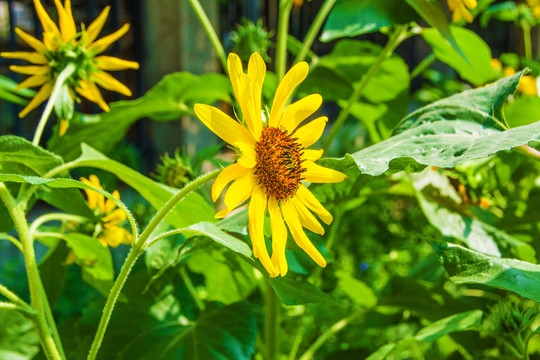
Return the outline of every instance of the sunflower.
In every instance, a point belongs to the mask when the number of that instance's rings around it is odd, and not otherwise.
[[[288,269],[285,253],[288,230],[296,243],[321,267],[326,266],[326,261],[304,232],[304,228],[319,234],[324,234],[324,229],[312,212],[328,225],[332,222],[332,216],[302,182],[317,183],[333,183],[342,181],[346,176],[340,172],[314,164],[322,156],[323,150],[306,149],[320,138],[328,119],[324,116],[317,118],[302,126],[302,122],[317,111],[322,103],[322,97],[318,94],[312,94],[288,106],[287,102],[293,91],[306,77],[309,69],[307,63],[301,62],[291,68],[280,83],[276,91],[271,109],[268,116],[262,116],[261,93],[267,67],[258,52],[251,55],[245,75],[240,58],[232,52],[228,58],[228,67],[234,94],[240,105],[245,125],[239,123],[215,107],[196,103],[194,110],[199,119],[219,137],[237,149],[240,155],[237,161],[223,170],[216,179],[212,188],[212,196],[215,202],[228,183],[232,182],[226,193],[224,200],[226,208],[216,214],[216,218],[222,218],[249,198],[249,233],[252,243],[254,256],[259,259],[271,277],[284,276]],[[263,231],[266,212],[270,218],[272,237],[272,256],[267,251]]]
[[[105,247],[109,246],[116,247],[120,244],[131,244],[132,240],[132,236],[130,232],[117,225],[127,219],[126,214],[110,199],[105,199],[104,195],[92,190],[85,189],[89,207],[101,221],[95,228],[95,232],[101,244]],[[95,175],[90,175],[88,179],[83,177],[79,179],[84,183],[93,187],[103,190],[98,177]],[[117,199],[120,199],[120,193],[116,189],[111,195]]]
[[[108,5],[91,25],[87,28],[82,24],[81,32],[77,32],[75,23],[72,13],[70,0],[65,0],[63,6],[59,0],[55,0],[59,23],[59,27],[54,23],[41,4],[40,0],[33,0],[36,11],[44,30],[42,42],[18,28],[14,30],[35,52],[1,52],[0,56],[11,59],[21,59],[29,62],[33,65],[23,66],[13,65],[9,68],[15,72],[31,76],[16,86],[16,90],[41,86],[39,90],[35,96],[23,110],[19,113],[19,117],[23,117],[42,103],[51,95],[56,79],[61,72],[70,63],[76,66],[75,72],[67,81],[70,98],[74,98],[74,90],[80,95],[97,104],[105,111],[109,111],[109,107],[95,84],[98,84],[105,89],[115,91],[127,96],[131,96],[131,91],[107,72],[126,69],[138,69],[138,63],[104,55],[100,55],[114,42],[124,35],[130,29],[127,23],[115,32],[96,41],[110,10]]]
[[[469,11],[469,9],[475,9],[477,6],[477,0],[447,0],[448,8],[453,12],[452,19],[453,22],[456,22],[464,18],[468,23],[472,23],[473,19],[472,15]]]

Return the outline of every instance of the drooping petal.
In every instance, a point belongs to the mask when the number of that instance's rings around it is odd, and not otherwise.
[[[244,127],[220,110],[211,106],[203,104],[194,104],[194,110],[197,116],[209,129],[226,142],[236,147],[238,143],[242,143],[250,145],[254,148],[255,142],[249,131]]]
[[[105,213],[109,213],[113,211],[116,207],[117,205],[112,200],[108,199],[106,199],[105,202]],[[120,195],[118,191],[116,189],[111,195],[117,199],[120,199]]]
[[[288,99],[294,90],[307,76],[309,69],[307,62],[300,62],[291,68],[285,75],[281,81],[276,91],[273,102],[269,122],[270,126],[275,126],[280,123],[284,107]]]
[[[303,98],[292,104],[286,107],[283,113],[281,120],[277,126],[283,126],[290,134],[297,128],[300,123],[317,111],[320,107],[322,103],[322,96],[318,94],[313,94]]]
[[[111,75],[105,72],[101,71],[102,72],[91,73],[91,75],[96,81],[100,86],[108,90],[115,91],[122,94],[126,96],[131,96],[132,94],[131,90]]]
[[[224,217],[231,211],[248,199],[252,195],[253,191],[256,186],[256,181],[255,177],[253,173],[249,172],[249,173],[241,177],[234,181],[227,191],[224,200],[226,207],[226,211],[219,211],[220,217]]]
[[[228,166],[221,171],[214,182],[212,189],[212,198],[214,202],[215,202],[227,184],[236,179],[249,173],[251,170],[242,166],[237,163]]]
[[[310,161],[315,161],[321,158],[323,154],[324,150],[322,149],[318,150],[310,149],[305,149],[303,152],[302,159]]]
[[[265,76],[266,72],[266,66],[264,61],[261,56],[257,53],[253,53],[249,60],[247,73],[252,83],[253,96],[255,111],[256,114],[261,114],[261,103],[262,89]]]
[[[47,82],[47,77],[43,75],[33,75],[26,79],[15,87],[14,90],[15,91],[22,89],[30,88],[40,86]]]
[[[102,70],[109,71],[114,71],[128,69],[138,69],[139,65],[137,62],[125,60],[110,56],[101,55],[94,58],[95,63],[98,68]]]
[[[332,222],[333,218],[331,214],[327,211],[317,199],[309,190],[308,188],[301,184],[297,192],[296,196],[307,208],[316,213],[323,222],[328,225]]]
[[[319,266],[324,267],[326,266],[326,262],[324,258],[311,242],[303,230],[299,218],[298,220],[297,210],[290,201],[284,201],[280,203],[284,219],[297,245],[301,247]]]
[[[90,45],[97,37],[101,31],[103,27],[108,16],[110,10],[110,6],[106,6],[102,12],[100,14],[89,26],[86,30],[86,35],[87,45]]]
[[[264,233],[264,223],[267,201],[267,197],[265,194],[263,189],[259,187],[255,187],[251,199],[248,210],[249,222],[249,233],[253,247],[254,256],[259,259],[271,277],[277,276],[278,274],[270,258],[265,244]]]
[[[324,116],[313,120],[307,124],[297,129],[294,133],[294,137],[298,138],[298,142],[305,148],[306,148],[312,145],[321,137],[327,122],[328,118]]]
[[[104,52],[109,46],[120,38],[129,30],[129,24],[124,24],[119,30],[94,42],[88,46],[88,51],[93,51],[97,54]]]
[[[99,207],[101,212],[102,207],[104,208],[105,201],[104,200],[104,195],[101,194],[93,190],[89,189],[84,189],[87,196],[89,208],[93,210],[97,207]],[[88,185],[98,189],[103,190],[98,177],[92,174],[88,179],[83,177],[80,178],[80,181]]]
[[[104,226],[107,227],[111,227],[125,220],[126,220],[127,217],[123,210],[119,209],[117,209],[113,211],[113,212],[106,216],[102,219],[105,223]],[[102,213],[106,213],[106,209],[105,204],[104,204]]]
[[[285,276],[288,270],[288,266],[285,254],[286,243],[287,241],[287,231],[277,200],[271,196],[268,200],[268,209],[271,223],[272,241],[272,254],[271,259],[276,269],[280,274],[281,276]]]
[[[111,110],[104,100],[95,83],[86,79],[82,79],[80,83],[80,87],[75,90],[84,97],[100,106],[101,109],[107,112]]]
[[[302,202],[294,197],[289,200],[294,206],[297,212],[298,217],[302,226],[315,233],[322,235],[326,232],[322,226],[311,213]]]
[[[50,67],[46,65],[42,66],[34,65],[21,66],[17,65],[12,65],[8,68],[12,71],[23,74],[30,75],[45,75],[50,72]]]
[[[76,30],[75,23],[73,17],[71,13],[71,5],[70,0],[66,0],[65,3],[66,8],[64,8],[59,0],[55,0],[55,4],[57,9],[59,21],[61,37],[62,41],[66,43],[76,35]]]
[[[18,115],[21,118],[25,116],[31,111],[37,107],[42,103],[51,95],[52,91],[52,87],[49,83],[45,83],[36,94],[29,103]]]
[[[54,22],[50,17],[43,7],[40,0],[34,0],[34,5],[37,14],[45,32],[53,33],[54,35],[59,36],[60,34],[57,26]]]
[[[31,35],[28,34],[22,30],[16,27],[15,30],[16,34],[31,47],[36,50],[36,51],[41,53],[45,50],[45,46],[42,42]]]
[[[320,166],[310,161],[303,161],[302,166],[305,170],[303,176],[305,180],[311,183],[335,183],[343,181],[347,176],[344,174],[338,171]]]
[[[41,65],[46,64],[49,62],[48,61],[43,54],[36,52],[25,52],[22,51],[18,52],[4,52],[0,53],[0,56],[5,58],[12,59],[19,59],[27,61],[34,64]]]

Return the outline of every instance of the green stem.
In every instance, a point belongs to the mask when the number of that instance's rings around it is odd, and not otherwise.
[[[431,52],[431,54],[424,58],[413,70],[410,75],[411,80],[415,78],[421,74],[435,62],[436,58],[435,54]]]
[[[66,359],[65,353],[63,347],[58,331],[47,296],[45,289],[42,282],[40,281],[42,295],[44,302],[46,314],[45,314],[49,325],[52,331],[52,335],[56,345],[58,349],[62,359]]]
[[[42,345],[44,352],[48,359],[62,359],[59,352],[47,323],[45,304],[41,291],[42,285],[36,260],[32,241],[22,204],[17,204],[14,198],[4,184],[0,182],[0,196],[9,212],[19,236],[23,250],[23,252],[28,279],[32,306],[35,310],[37,314],[34,324]]]
[[[352,107],[360,98],[366,86],[381,66],[382,62],[390,56],[394,50],[406,37],[404,34],[406,31],[407,27],[406,25],[396,26],[387,43],[375,61],[361,80],[348,100],[346,105],[339,114],[327,137],[323,147],[326,153],[348,116]]]
[[[76,70],[76,64],[70,63],[61,71],[56,80],[50,97],[39,121],[33,140],[33,145],[38,146],[45,126],[54,106],[54,105],[64,83]]]
[[[373,308],[360,309],[355,312],[349,316],[340,320],[333,325],[324,332],[306,351],[298,360],[309,360],[313,359],[315,352],[332,336],[343,329],[350,323],[363,316]]]
[[[540,151],[527,145],[522,145],[517,147],[513,148],[514,151],[521,153],[530,157],[538,161],[540,161]]]
[[[22,246],[18,240],[14,237],[6,233],[0,233],[0,240],[7,240],[11,242],[14,245],[22,252]]]
[[[278,82],[282,79],[285,74],[286,63],[287,55],[287,41],[289,21],[291,11],[292,7],[292,0],[280,0],[279,6],[279,10],[277,30],[276,51],[276,62],[275,69],[277,77]]]
[[[265,347],[267,352],[268,358],[267,360],[277,360],[279,357],[279,344],[280,322],[280,302],[277,297],[274,290],[269,281],[266,281],[265,298]]]
[[[189,292],[197,307],[201,312],[205,310],[205,306],[204,304],[199,297],[195,288],[184,267],[183,266],[180,270],[180,274],[188,291]]]
[[[319,31],[327,17],[330,11],[333,7],[337,0],[326,0],[321,7],[318,12],[305,37],[303,45],[294,62],[297,63],[303,61],[308,53]]]
[[[24,301],[21,299],[14,293],[4,286],[0,284],[0,294],[2,295],[19,307],[24,308],[28,311],[33,311],[32,307]]]
[[[79,216],[62,213],[50,213],[41,216],[35,219],[29,229],[31,234],[34,234],[38,228],[38,227],[47,222],[52,221],[68,221],[81,222],[86,221],[86,218]]]
[[[225,72],[227,73],[227,64],[225,52],[217,34],[204,10],[200,4],[199,0],[189,0],[189,1],[201,24],[204,28],[215,50]]]
[[[187,185],[179,191],[161,208],[138,238],[133,244],[132,248],[125,261],[109,295],[88,356],[88,360],[95,360],[100,347],[109,322],[111,315],[121,291],[134,264],[138,258],[144,251],[147,247],[146,243],[150,236],[169,212],[173,209],[175,205],[187,195],[200,186],[214,179],[219,173],[221,169],[215,171],[200,177]]]
[[[523,33],[523,37],[524,47],[525,56],[528,60],[532,59],[532,52],[531,31],[531,27],[529,23],[524,20],[520,22]]]

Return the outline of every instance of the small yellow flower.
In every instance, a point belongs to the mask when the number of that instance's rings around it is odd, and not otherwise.
[[[322,156],[323,150],[306,149],[320,139],[328,118],[321,116],[300,127],[303,121],[316,112],[322,103],[322,97],[318,94],[312,94],[290,105],[286,104],[294,89],[306,78],[309,69],[307,63],[301,62],[290,69],[278,86],[268,118],[262,115],[261,93],[266,72],[266,66],[261,56],[256,52],[250,57],[246,75],[243,70],[240,58],[232,52],[228,58],[228,69],[235,96],[239,103],[246,126],[242,125],[215,107],[197,103],[194,108],[196,115],[208,128],[225,141],[239,150],[241,155],[235,163],[227,167],[219,174],[212,188],[212,196],[215,202],[227,184],[233,181],[224,198],[225,209],[217,213],[216,217],[221,218],[250,198],[248,211],[249,219],[249,232],[253,247],[254,256],[259,259],[271,277],[284,276],[288,270],[285,252],[288,230],[297,244],[320,266],[326,266],[326,261],[304,232],[304,228],[319,234],[324,234],[324,229],[312,213],[316,214],[327,225],[334,219],[302,182],[304,180],[310,183],[333,183],[342,181],[346,176],[340,172],[314,164]],[[266,247],[263,230],[267,209],[270,218],[272,237],[272,252],[271,259]]]
[[[125,214],[111,199],[105,199],[104,195],[92,190],[85,190],[89,206],[96,216],[101,218],[102,223],[98,225],[98,239],[103,246],[107,246],[118,247],[119,244],[131,244],[132,240],[132,236],[130,232],[123,228],[116,225],[127,219]],[[94,187],[103,190],[98,177],[94,175],[90,175],[88,179],[84,178],[79,179],[84,183]],[[115,190],[112,194],[116,199],[120,199],[119,191]]]
[[[517,88],[517,92],[518,91],[525,95],[539,96],[537,85],[537,79],[532,76],[528,75],[523,75],[521,78]],[[503,72],[503,74],[505,77],[513,75],[517,72],[511,67],[506,67]]]
[[[540,17],[540,0],[527,0],[529,7],[532,11],[534,17],[536,18]]]
[[[503,67],[503,66],[500,60],[495,58],[492,58],[491,61],[491,65],[492,69],[498,73],[502,71]]]
[[[477,0],[447,0],[448,8],[453,12],[452,19],[453,22],[456,22],[464,18],[468,23],[472,23],[473,19],[472,15],[469,11],[469,9],[475,9],[477,6]]]
[[[78,68],[68,81],[70,96],[74,97],[74,90],[80,95],[97,104],[105,111],[109,111],[109,107],[102,97],[96,83],[105,89],[115,91],[127,96],[131,96],[131,91],[107,72],[111,71],[129,69],[138,69],[138,63],[100,54],[129,30],[129,23],[123,26],[115,32],[96,41],[111,8],[107,6],[103,11],[89,27],[85,28],[83,23],[81,32],[77,33],[75,22],[72,13],[70,0],[65,0],[63,6],[59,0],[55,0],[59,22],[59,27],[54,23],[41,4],[40,0],[33,0],[36,11],[44,30],[42,42],[18,28],[14,30],[35,52],[1,52],[0,56],[11,59],[21,59],[29,62],[33,65],[25,66],[11,65],[10,70],[31,76],[19,84],[15,89],[21,89],[41,86],[36,95],[24,109],[19,113],[19,117],[23,117],[42,103],[51,95],[56,78],[69,63],[75,64]]]

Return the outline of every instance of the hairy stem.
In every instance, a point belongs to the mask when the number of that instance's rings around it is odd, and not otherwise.
[[[212,24],[201,5],[199,0],[189,0],[189,1],[201,24],[204,28],[213,46],[225,72],[227,73],[227,64],[225,52],[223,47],[215,30],[212,25]]]
[[[290,15],[292,7],[292,0],[280,0],[279,7],[278,26],[277,30],[276,51],[276,60],[275,71],[277,76],[277,80],[280,81],[283,77],[285,73],[286,64],[287,56],[287,39]]]
[[[69,63],[60,73],[57,78],[54,85],[51,95],[43,112],[39,121],[33,140],[33,145],[38,146],[44,129],[49,117],[51,113],[57,98],[60,93],[62,86],[67,79],[75,72],[76,68],[75,64]]]
[[[128,255],[114,284],[109,295],[88,356],[88,360],[94,360],[97,355],[117,300],[131,270],[139,256],[143,253],[147,246],[147,241],[152,233],[180,200],[197,188],[217,177],[221,169],[215,171],[200,177],[187,185],[178,192],[161,208],[138,238],[134,243],[130,252]]]
[[[407,25],[400,25],[395,28],[390,37],[385,47],[384,47],[375,61],[364,76],[349,98],[346,105],[339,114],[327,137],[323,147],[326,152],[330,146],[349,115],[352,107],[361,97],[366,86],[379,69],[383,61],[389,57],[390,57],[396,47],[406,38],[406,33]],[[374,134],[370,134],[373,139],[378,137]]]
[[[281,304],[276,295],[274,290],[269,281],[266,281],[265,298],[265,346],[268,356],[268,360],[278,360],[280,353],[279,349],[280,319],[280,308]]]

